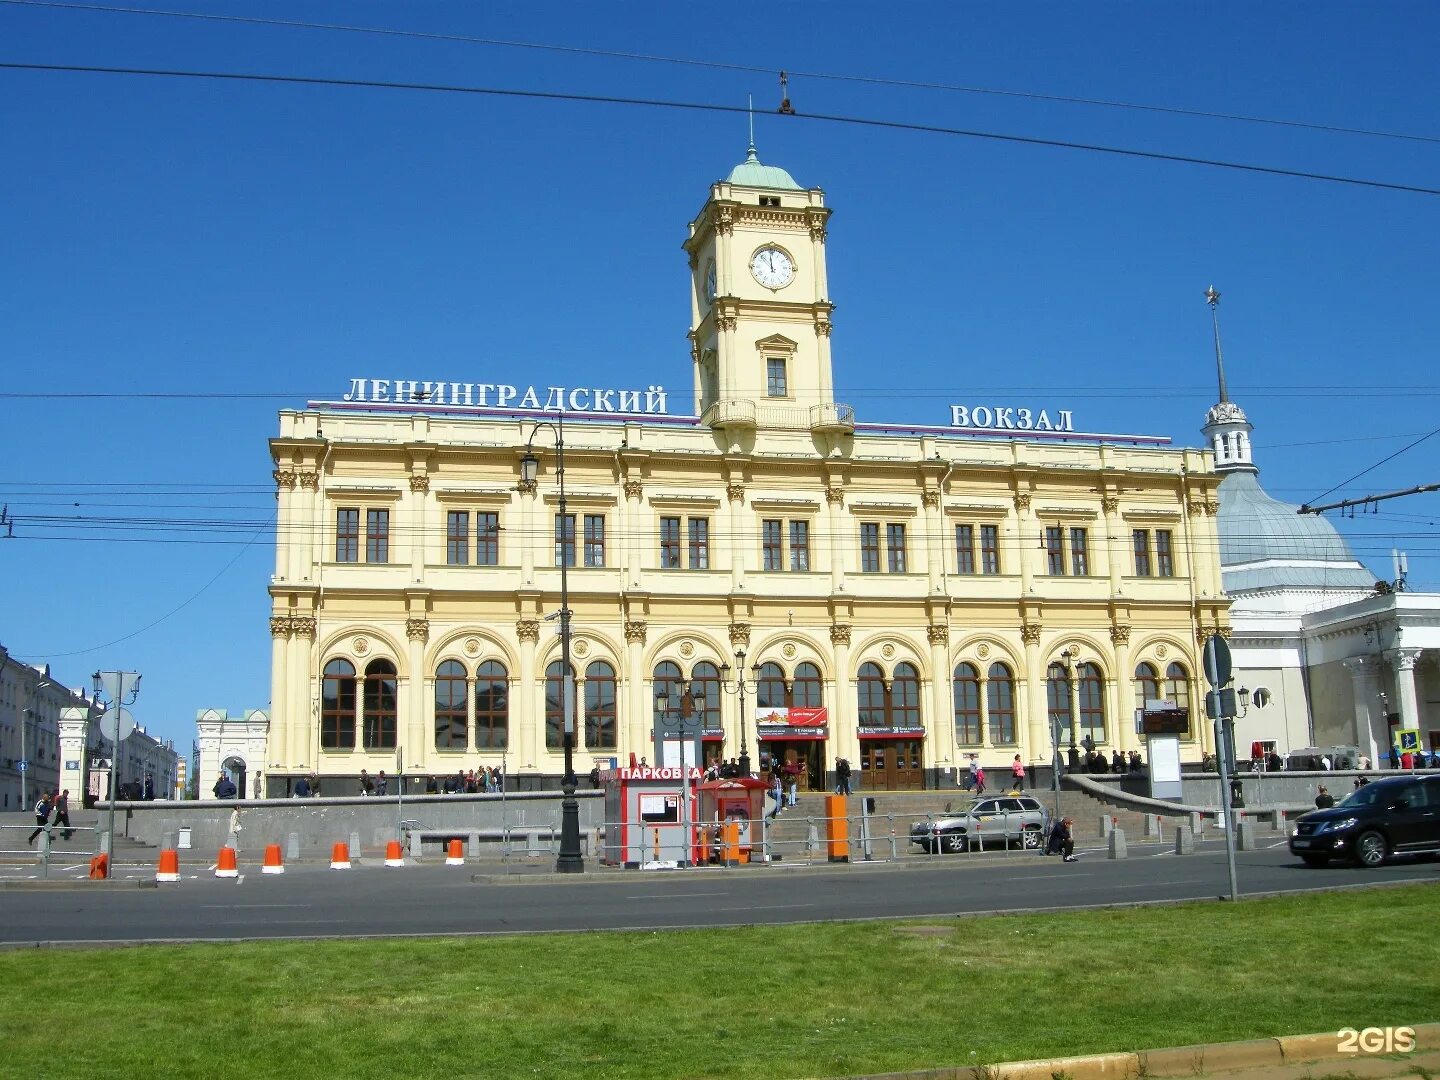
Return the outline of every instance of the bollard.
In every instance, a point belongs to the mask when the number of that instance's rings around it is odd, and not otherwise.
[[[826,838],[827,858],[829,862],[849,862],[849,841],[846,796],[840,795],[825,795],[826,817]]]
[[[331,870],[351,870],[351,864],[348,845],[342,842],[336,842],[332,848],[332,860],[330,866]]]
[[[288,833],[285,854],[286,860],[297,860],[300,856],[300,835],[296,832]]]
[[[385,859],[384,864],[387,867],[404,867],[404,862],[401,843],[397,840],[387,842]]]
[[[479,832],[473,832],[468,833],[465,843],[465,856],[472,858],[478,857],[480,853],[480,841]]]
[[[355,861],[360,861],[361,857],[361,849],[359,832],[350,832],[349,846],[348,849]]]
[[[1114,827],[1114,818],[1108,814],[1100,814],[1100,826],[1102,838],[1108,838],[1111,834]]]
[[[1236,850],[1244,851],[1255,850],[1256,844],[1254,833],[1254,822],[1247,817],[1237,817],[1236,832]]]
[[[1194,853],[1194,838],[1193,834],[1188,826],[1181,825],[1176,827],[1175,834],[1175,855],[1188,855]]]
[[[447,849],[446,865],[458,865],[462,866],[465,864],[464,843],[457,838],[453,838],[448,842]]]
[[[419,830],[412,830],[408,832],[409,846],[409,853],[412,858],[419,858],[423,852],[423,842]]]
[[[165,849],[160,852],[156,878],[156,882],[178,882],[179,876],[178,852],[173,849]],[[106,856],[101,855],[96,858],[105,860]]]
[[[1144,816],[1144,834],[1147,838],[1152,837],[1158,837],[1160,834],[1160,815],[1150,814]]]
[[[1112,860],[1128,858],[1125,835],[1122,828],[1114,827],[1109,836],[1108,858]]]
[[[215,877],[219,878],[223,877],[234,878],[238,876],[236,848],[226,845],[219,850],[215,873]]]
[[[537,831],[531,830],[526,833],[526,853],[528,858],[537,859],[541,856],[540,845],[540,839]],[[656,829],[656,856],[658,861],[659,847],[659,833]]]
[[[740,827],[738,822],[734,820],[727,820],[722,826],[721,832],[722,838],[722,863],[726,866],[740,866]]]
[[[283,874],[285,870],[281,857],[281,849],[279,844],[270,844],[265,847],[262,869],[262,874],[267,875]]]
[[[820,844],[818,826],[812,822],[808,825],[807,836],[807,851],[813,852],[819,849]]]
[[[1272,831],[1284,835],[1287,830],[1287,825],[1286,812],[1281,809],[1276,809],[1272,816]]]
[[[1190,815],[1190,824],[1189,828],[1193,838],[1198,838],[1204,827],[1203,815],[1199,812],[1192,812]]]

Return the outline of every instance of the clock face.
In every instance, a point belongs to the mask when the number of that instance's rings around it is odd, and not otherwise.
[[[766,246],[755,252],[750,262],[750,269],[755,280],[763,286],[775,290],[783,288],[793,281],[795,273],[795,266],[788,255],[776,247]]]
[[[716,267],[714,261],[710,260],[707,264],[705,282],[705,297],[707,302],[713,303],[717,293],[717,280]]]

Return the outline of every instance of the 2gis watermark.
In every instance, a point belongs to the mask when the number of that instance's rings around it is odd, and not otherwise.
[[[1368,1027],[1363,1029],[1345,1028],[1337,1031],[1337,1052],[1344,1054],[1371,1054],[1410,1053],[1416,1049],[1416,1035],[1414,1027]]]

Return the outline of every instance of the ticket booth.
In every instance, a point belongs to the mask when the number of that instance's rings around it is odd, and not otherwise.
[[[699,860],[703,862],[749,862],[753,851],[758,858],[762,843],[765,792],[768,786],[764,781],[751,778],[730,778],[702,783],[698,787]]]
[[[697,855],[693,844],[687,853],[686,834],[697,820],[696,789],[703,775],[698,767],[661,766],[657,767],[626,767],[601,770],[600,781],[605,793],[605,840],[601,850],[602,864],[637,868],[645,866],[695,862]]]

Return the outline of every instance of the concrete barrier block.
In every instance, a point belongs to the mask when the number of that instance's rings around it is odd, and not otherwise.
[[[417,830],[413,830],[408,833],[408,852],[411,858],[419,858],[423,852],[423,844],[420,832]]]
[[[290,832],[287,836],[286,850],[285,857],[287,861],[300,858],[300,835],[296,832]]]
[[[466,843],[466,851],[467,857],[474,858],[480,854],[480,840],[479,833],[473,831],[467,834]]]
[[[528,831],[526,834],[526,853],[528,858],[537,858],[541,855],[540,848],[540,839],[538,833],[534,831]]]
[[[1190,823],[1189,828],[1193,837],[1198,837],[1202,831],[1204,826],[1203,816],[1198,812],[1192,812],[1190,815]]]
[[[1180,855],[1194,854],[1194,835],[1188,826],[1181,825],[1175,829],[1175,854]]]
[[[1108,859],[1123,859],[1128,857],[1125,834],[1123,829],[1117,827],[1112,829],[1109,839]]]
[[[1236,832],[1236,849],[1242,851],[1255,850],[1256,844],[1254,833],[1254,824],[1252,820],[1241,816],[1237,821]]]
[[[1100,815],[1100,828],[1102,837],[1109,837],[1113,828],[1113,817],[1107,813]]]
[[[1151,814],[1144,814],[1144,834],[1147,838],[1160,836],[1161,822],[1159,815]]]
[[[1286,834],[1288,826],[1287,816],[1285,811],[1281,809],[1276,809],[1272,816],[1272,831],[1281,834]]]
[[[359,861],[361,857],[360,834],[352,831],[349,836],[349,850],[352,861]]]

